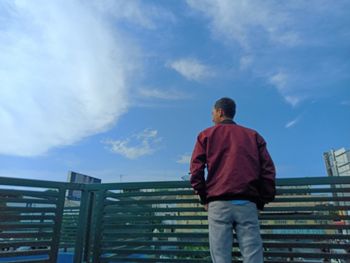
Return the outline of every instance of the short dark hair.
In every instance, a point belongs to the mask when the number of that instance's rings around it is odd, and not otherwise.
[[[222,109],[224,113],[224,116],[232,119],[234,118],[236,111],[236,105],[235,101],[230,98],[226,97],[223,97],[215,102],[214,108],[217,109]]]

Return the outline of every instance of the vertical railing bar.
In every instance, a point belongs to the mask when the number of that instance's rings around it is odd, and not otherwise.
[[[89,193],[84,187],[82,190],[80,205],[78,226],[75,245],[74,254],[74,258],[73,262],[76,263],[81,263],[82,261],[83,252],[85,240],[85,236],[87,225],[88,204],[88,199]]]
[[[87,220],[87,227],[88,225],[86,232],[86,239],[84,251],[84,262],[90,263],[90,253],[91,239],[92,235],[94,235],[92,227],[93,227],[93,216],[92,218],[93,212],[93,207],[95,200],[95,193],[90,191],[89,200]]]
[[[65,200],[66,188],[61,186],[60,188],[59,186],[59,197],[58,197],[56,205],[57,205],[56,210],[55,222],[52,241],[51,242],[51,248],[49,258],[50,258],[50,262],[57,262],[57,258],[59,249],[59,245],[61,232],[62,221],[63,217]]]
[[[93,263],[99,263],[101,254],[101,240],[103,228],[102,226],[103,222],[104,206],[104,202],[106,195],[106,190],[103,189],[98,191],[97,201],[95,207],[98,209],[94,209],[95,216],[96,222],[96,226],[94,234],[93,255]]]

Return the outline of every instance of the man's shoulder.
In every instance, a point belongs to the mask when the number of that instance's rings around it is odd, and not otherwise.
[[[215,126],[211,126],[211,127],[206,128],[198,133],[198,137],[201,138],[208,136],[208,134],[210,134]]]
[[[243,126],[244,125],[234,124],[222,124],[211,126],[201,131],[198,136],[203,137],[207,136],[213,133],[217,130],[224,129],[231,129],[253,136],[257,136],[261,137],[261,135],[254,129]]]
[[[236,127],[241,130],[251,134],[255,134],[253,135],[260,134],[254,129],[250,128],[240,125],[237,124]]]

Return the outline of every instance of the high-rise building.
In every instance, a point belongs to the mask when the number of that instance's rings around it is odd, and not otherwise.
[[[350,150],[346,150],[345,148],[342,148],[337,150],[333,150],[333,149],[328,152],[326,152],[323,154],[328,176],[350,176]]]
[[[346,150],[345,147],[337,150],[331,150],[323,154],[326,168],[328,176],[350,176],[350,150]],[[343,193],[337,193],[333,195],[338,198],[349,199],[350,193],[341,192]],[[343,209],[343,210],[338,211],[338,214],[342,216],[350,216],[350,210]],[[350,205],[349,201],[344,202],[340,201],[334,204],[338,206],[349,207]],[[346,184],[340,185],[335,185],[336,188],[350,188],[350,185]],[[349,225],[350,224],[350,220],[342,220],[338,223]],[[349,234],[350,230],[343,230],[342,233],[345,234]]]

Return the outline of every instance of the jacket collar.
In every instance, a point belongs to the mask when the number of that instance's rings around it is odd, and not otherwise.
[[[229,119],[226,119],[221,122],[219,123],[222,124],[236,124],[233,120]]]

